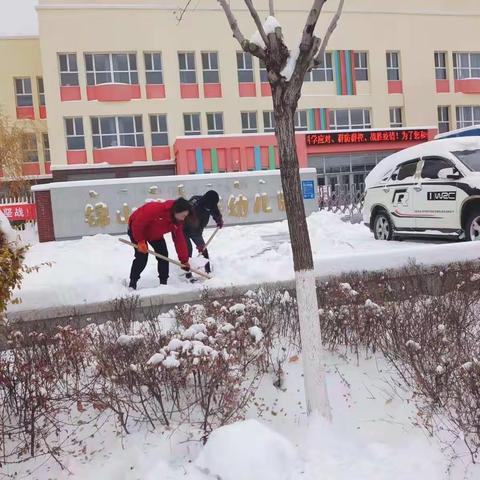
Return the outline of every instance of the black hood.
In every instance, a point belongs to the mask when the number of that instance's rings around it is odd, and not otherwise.
[[[219,196],[217,192],[213,190],[209,190],[211,191],[206,192],[206,194],[202,196],[199,203],[203,206],[208,209],[212,209],[218,205],[219,200]]]

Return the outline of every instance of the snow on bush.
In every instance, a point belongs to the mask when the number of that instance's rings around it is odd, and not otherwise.
[[[210,477],[225,480],[290,480],[299,461],[295,448],[286,438],[275,432],[256,420],[247,420],[222,427],[212,432],[207,443],[199,455],[195,463],[198,468]]]

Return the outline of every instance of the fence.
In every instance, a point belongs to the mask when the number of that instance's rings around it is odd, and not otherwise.
[[[362,217],[361,213],[364,201],[364,184],[356,184],[352,185],[319,186],[319,209],[341,214],[343,215],[343,219],[352,223],[357,223],[361,222]]]
[[[11,223],[12,227],[18,230],[24,230],[29,226],[36,226],[36,208],[33,196],[29,195],[24,195],[22,196],[0,196],[0,209],[5,215]]]

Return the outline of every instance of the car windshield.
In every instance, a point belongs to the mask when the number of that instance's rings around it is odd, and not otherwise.
[[[471,170],[476,172],[480,172],[480,149],[474,150],[467,150],[450,152],[454,155],[465,165]]]

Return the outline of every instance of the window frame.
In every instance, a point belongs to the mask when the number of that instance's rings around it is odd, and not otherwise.
[[[474,79],[480,78],[480,60],[478,66],[472,67],[472,56],[476,56],[480,58],[480,52],[453,52],[453,57],[454,79],[457,80],[462,80],[476,78]],[[459,65],[458,60],[464,55],[466,55],[468,59],[468,65]],[[467,77],[458,73],[462,71],[468,71]],[[477,74],[472,74],[473,70],[477,71]]]
[[[400,51],[387,51],[386,54],[387,76],[387,81],[401,81],[401,68]],[[397,65],[394,65],[395,62],[393,60],[395,57]]]
[[[16,106],[20,108],[23,107],[33,107],[33,102],[32,83],[30,77],[14,77],[14,84],[15,92]],[[23,99],[27,100],[26,103],[18,99]],[[18,87],[19,85],[19,81],[21,84],[20,92]],[[28,89],[30,90],[28,93]]]
[[[294,118],[294,125],[295,131],[308,131],[308,117],[307,112],[306,110],[298,109],[300,110],[296,110]],[[304,116],[305,121],[303,125],[301,121],[303,118]]]
[[[33,132],[27,132],[24,137],[24,141],[22,147],[23,163],[38,163],[39,161],[38,146],[38,142],[37,135]],[[35,147],[33,148],[25,148],[27,147]]]
[[[183,113],[184,133],[185,136],[195,136],[200,135],[202,134],[201,115],[201,114],[197,112],[192,112],[194,113]],[[191,125],[193,128],[193,121],[194,115],[198,122],[198,131],[196,130],[187,130],[186,127],[186,120],[187,116],[191,117]]]
[[[249,52],[239,51],[236,52],[237,66],[237,77],[238,83],[255,83],[255,77],[253,57]],[[242,74],[245,75],[248,73],[252,76],[247,80],[242,80],[241,78]],[[243,61],[239,62],[240,56],[240,54]],[[248,68],[248,62],[251,65]]]
[[[348,109],[331,109],[329,117],[330,129],[337,130],[349,130],[360,129],[360,130],[372,128],[372,119],[371,110],[368,108],[352,108]],[[337,118],[340,112],[344,112],[348,112],[348,124],[346,129],[344,124],[338,124]],[[352,123],[352,113],[357,111],[361,111],[363,123],[362,124]],[[365,121],[366,117],[368,117],[368,122]]]
[[[78,151],[85,150],[85,136],[83,122],[83,117],[64,117],[65,136],[67,143],[67,150]],[[73,142],[81,138],[81,142],[84,146],[80,148],[75,147],[73,149],[69,143],[69,139],[72,139]],[[68,122],[72,121],[72,134],[68,134],[69,127]],[[81,128],[81,133],[77,132],[80,130]]]
[[[355,77],[356,81],[369,81],[369,74],[368,55],[368,51],[354,51],[354,63]],[[363,75],[359,75],[359,72],[365,72],[365,78],[359,78]],[[365,63],[363,66],[363,59]]]
[[[332,52],[326,51],[322,60],[318,66],[310,70],[306,73],[304,78],[304,82],[333,82],[334,78],[333,59]]]
[[[435,80],[447,80],[448,78],[447,52],[441,51],[434,52],[435,75]],[[442,64],[443,61],[443,66]]]
[[[267,111],[263,111],[262,115],[263,119],[263,129],[264,133],[274,133],[276,128],[276,123],[275,119],[274,112],[273,110],[269,110]]]
[[[48,132],[42,132],[42,143],[44,159],[44,162],[51,162],[50,151],[50,147],[49,143]]]
[[[62,52],[57,54],[59,70],[60,78],[60,85],[63,87],[68,87],[72,86],[79,87],[79,73],[78,68],[77,53],[66,53]],[[62,70],[62,64],[61,57],[65,57],[65,62],[68,70]],[[75,81],[65,81],[64,78],[73,78]],[[72,67],[72,58],[73,56],[75,65]]]
[[[126,115],[110,116],[91,116],[92,142],[94,150],[110,148],[144,148],[145,146],[144,140],[143,123],[142,115]],[[115,132],[107,133],[108,132],[102,133],[102,121],[107,119],[114,119],[115,127]],[[120,119],[126,119],[128,118],[132,118],[133,131],[125,132],[121,132],[120,123]],[[106,137],[115,137],[116,141],[116,145],[109,144],[105,145],[104,143]],[[135,145],[130,145],[121,141],[126,139],[125,138],[134,136],[133,137]],[[94,121],[98,123],[98,134],[93,132],[97,130],[94,126]],[[139,119],[141,130],[137,129],[137,119]],[[97,138],[99,140],[100,146],[95,146]]]
[[[37,77],[37,85],[38,97],[38,101],[40,106],[44,106],[46,105],[45,100],[45,94],[43,77]]]
[[[450,106],[437,106],[437,121],[438,129],[439,133],[445,133],[451,130],[451,119]],[[441,125],[446,125],[446,129],[441,128]],[[445,113],[446,111],[446,115],[447,119],[445,120],[443,113]]]
[[[150,114],[149,117],[150,130],[152,146],[155,147],[162,147],[169,146],[168,121],[167,114]],[[165,129],[161,129],[161,123],[165,123]],[[155,123],[155,129],[154,126],[154,121]]]
[[[163,70],[163,60],[161,51],[143,51],[144,59],[145,73],[146,85],[164,85]],[[156,68],[154,56],[158,55],[160,63],[159,68]],[[148,56],[150,58],[149,63],[151,64],[151,68],[147,68],[147,60]],[[152,77],[155,77],[159,75],[160,81],[154,81]]]
[[[480,124],[480,105],[460,105],[456,107],[456,113],[457,127],[458,129],[476,125]],[[471,120],[465,120],[465,109],[470,109],[471,115]],[[477,117],[477,120],[474,118]],[[477,113],[477,115],[474,114]]]
[[[403,108],[401,107],[389,107],[390,128],[402,128],[403,126]]]
[[[138,72],[138,65],[135,52],[88,52],[84,54],[86,75],[87,81],[87,86],[93,86],[113,84],[132,85],[139,85]],[[114,69],[114,56],[126,56],[127,62],[127,70]],[[108,56],[108,70],[97,70],[95,58],[101,55],[104,56],[104,55]],[[121,81],[116,79],[116,75],[121,75],[124,74],[128,74],[128,82]],[[97,77],[101,75],[109,76],[109,81],[99,82]],[[134,59],[135,69],[131,65],[133,57]],[[89,63],[91,63],[92,69],[89,68]],[[90,82],[93,77],[93,83]],[[87,59],[91,57],[90,61]]]
[[[223,135],[224,133],[224,125],[223,112],[206,112],[207,132],[208,135]],[[209,124],[209,123],[209,116],[213,121],[213,126],[216,128],[210,129]],[[221,127],[222,128],[218,128],[217,122],[218,118],[220,119]]]
[[[258,116],[256,111],[242,111],[241,114],[241,121],[242,133],[246,134],[251,133],[258,133]],[[251,127],[251,121],[252,117],[254,119],[255,127]],[[247,119],[248,126],[246,128],[244,125],[244,119]]]
[[[196,70],[196,56],[194,51],[180,51],[182,52],[177,52],[177,56],[179,69],[180,83],[186,85],[193,85],[198,83],[197,75]],[[182,68],[181,56],[184,56],[185,62],[185,68]],[[193,75],[193,81],[189,80],[188,77],[189,74]],[[193,64],[193,68],[190,64],[190,60],[188,59],[192,59]]]
[[[217,51],[201,51],[202,69],[202,76],[204,84],[220,84],[219,56]],[[216,68],[212,68],[212,55],[215,55],[216,59]],[[216,77],[216,81],[212,81],[206,78],[210,74],[214,77]],[[206,69],[206,62],[208,67]],[[207,62],[204,61],[207,60]]]

